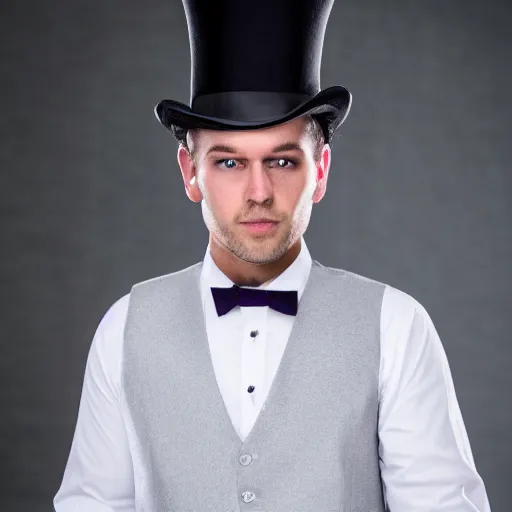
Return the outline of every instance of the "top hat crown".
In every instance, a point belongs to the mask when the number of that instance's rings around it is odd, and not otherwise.
[[[177,129],[203,128],[225,130],[253,129],[276,125],[306,114],[314,115],[321,125],[326,141],[330,140],[334,131],[345,119],[351,105],[351,95],[343,86],[333,86],[321,91],[320,84],[321,59],[325,30],[334,0],[183,0],[188,27],[191,59],[191,78],[190,105],[167,99],[161,101],[154,109],[158,119],[176,135]]]

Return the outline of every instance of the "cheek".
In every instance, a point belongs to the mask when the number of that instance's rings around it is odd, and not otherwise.
[[[222,176],[215,176],[214,174],[205,175],[203,185],[206,192],[206,197],[211,209],[215,212],[217,216],[226,218],[230,216],[239,209],[239,192],[238,187],[234,186],[232,180],[222,179]]]
[[[274,180],[274,190],[277,201],[282,204],[286,204],[289,208],[295,206],[299,201],[303,194],[307,192],[306,188],[310,188],[309,183],[308,185],[306,175],[297,173],[296,175],[290,176],[283,175]]]

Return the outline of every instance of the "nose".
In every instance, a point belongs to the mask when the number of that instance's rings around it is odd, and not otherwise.
[[[252,165],[248,172],[248,178],[246,194],[247,195],[246,199],[260,204],[267,203],[271,203],[273,196],[273,184],[271,178],[265,168],[261,164],[257,163]]]

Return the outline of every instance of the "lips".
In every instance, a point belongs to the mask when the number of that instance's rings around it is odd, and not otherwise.
[[[278,225],[278,221],[267,219],[256,219],[249,221],[245,221],[241,223],[245,228],[254,233],[264,233],[272,230]]]
[[[272,223],[277,223],[278,221],[276,220],[264,218],[259,218],[257,219],[249,220],[241,222],[244,224],[253,224]]]

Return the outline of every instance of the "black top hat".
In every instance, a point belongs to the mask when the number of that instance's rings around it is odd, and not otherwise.
[[[173,100],[163,99],[155,108],[156,117],[176,136],[182,129],[201,128],[224,130],[238,130],[268,127],[288,121],[305,114],[311,114],[319,121],[327,141],[346,118],[351,104],[351,94],[343,86],[333,86],[320,91],[320,66],[325,29],[334,0],[183,0],[189,33],[191,57],[191,93],[190,106]]]

